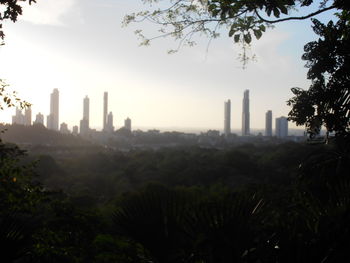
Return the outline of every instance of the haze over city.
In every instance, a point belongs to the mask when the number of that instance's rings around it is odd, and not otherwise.
[[[133,32],[139,28],[145,29],[149,35],[157,35],[157,29],[154,25],[145,23],[122,28],[121,23],[125,14],[145,9],[139,1],[103,0],[46,0],[24,8],[24,14],[16,24],[6,23],[6,45],[0,48],[0,68],[1,76],[20,97],[33,104],[32,108],[33,116],[40,112],[47,116],[50,110],[50,94],[54,88],[60,90],[60,122],[66,122],[70,128],[79,124],[83,114],[83,99],[87,94],[90,99],[90,128],[102,129],[103,92],[107,91],[109,95],[109,110],[114,114],[114,125],[118,128],[124,125],[124,121],[128,116],[133,120],[133,127],[216,129],[223,130],[224,120],[223,102],[231,99],[231,129],[240,129],[242,122],[242,100],[244,90],[250,89],[250,124],[252,128],[264,128],[266,110],[272,110],[273,117],[286,116],[290,109],[285,103],[292,95],[289,88],[296,87],[308,88],[309,83],[301,56],[305,43],[315,38],[307,21],[298,24],[286,23],[268,31],[260,41],[252,44],[252,53],[256,54],[257,61],[249,63],[246,69],[242,70],[242,64],[237,58],[240,48],[223,32],[221,37],[211,42],[207,51],[208,38],[197,38],[198,45],[191,48],[183,48],[175,55],[168,55],[167,50],[176,46],[172,39],[160,39],[154,42],[148,47],[138,47],[138,41]],[[15,109],[0,112],[1,122],[10,122]]]

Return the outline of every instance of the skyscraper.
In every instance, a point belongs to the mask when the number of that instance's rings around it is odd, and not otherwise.
[[[279,118],[276,118],[276,137],[280,138],[284,138],[288,136],[288,119],[285,117],[283,116]]]
[[[129,118],[125,119],[124,124],[125,129],[129,130],[130,132],[131,130],[131,119],[128,117]]]
[[[272,112],[273,111],[269,110],[266,112],[265,119],[265,136],[271,137],[272,135]]]
[[[25,110],[24,119],[24,125],[29,126],[32,124],[32,114],[31,107],[27,107]]]
[[[89,100],[88,96],[86,96],[83,101],[83,118],[80,122],[80,134],[85,135],[89,134]]]
[[[242,136],[246,136],[250,135],[250,120],[249,101],[249,90],[245,90],[244,92],[242,112]]]
[[[66,134],[70,134],[70,132],[68,128],[68,125],[67,124],[63,122],[62,124],[61,122],[60,128],[60,132]]]
[[[83,119],[85,119],[89,121],[89,100],[88,96],[86,96],[83,101]]]
[[[23,114],[21,109],[17,107],[16,108],[16,113],[13,117],[12,115],[12,124],[17,124],[24,125],[24,118],[25,118]]]
[[[47,128],[49,129],[58,131],[59,127],[59,93],[58,89],[54,89],[53,92],[50,97],[51,101],[50,102],[50,114],[47,118]]]
[[[110,112],[107,117],[107,120],[106,127],[105,131],[112,132],[114,131],[113,120],[113,116],[112,112]]]
[[[73,125],[72,131],[73,136],[74,135],[78,135],[78,126],[76,125],[74,127]]]
[[[36,124],[40,124],[44,125],[44,115],[39,112],[36,116],[36,118],[34,122]]]
[[[231,104],[230,100],[228,100],[224,102],[224,132],[225,136],[229,136],[231,132],[231,124],[230,126],[231,118]]]
[[[103,130],[105,131],[107,127],[107,120],[108,104],[108,92],[104,92],[104,98],[103,113]]]

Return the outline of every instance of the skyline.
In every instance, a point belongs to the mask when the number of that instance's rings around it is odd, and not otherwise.
[[[90,108],[99,109],[90,115],[90,128],[101,129],[101,121],[103,102],[99,99],[104,90],[109,90],[109,109],[114,115],[114,126],[119,127],[123,126],[124,119],[128,116],[132,119],[134,127],[170,127],[223,130],[222,101],[231,98],[231,129],[241,129],[241,92],[246,89],[251,90],[250,102],[255,107],[250,110],[251,128],[263,129],[265,125],[265,117],[263,113],[268,109],[272,110],[275,116],[287,116],[289,109],[285,102],[292,96],[289,88],[298,86],[306,89],[309,84],[303,62],[300,58],[303,52],[303,45],[315,38],[308,21],[299,24],[287,23],[268,31],[260,40],[253,43],[252,50],[257,56],[258,61],[248,64],[247,70],[242,70],[241,64],[236,58],[240,50],[227,36],[227,32],[222,32],[222,36],[211,43],[207,52],[207,38],[198,39],[198,46],[191,48],[184,48],[174,55],[169,55],[165,52],[176,45],[172,39],[162,39],[153,43],[149,48],[138,47],[138,41],[133,34],[134,30],[140,27],[154,33],[157,29],[152,25],[145,23],[121,29],[120,25],[124,14],[144,9],[140,2],[126,3],[120,0],[103,0],[99,1],[87,0],[63,0],[58,3],[52,0],[46,0],[24,9],[24,14],[16,24],[5,23],[6,45],[0,48],[0,76],[7,81],[11,89],[18,91],[19,97],[31,102],[34,117],[39,111],[48,116],[49,108],[46,95],[57,87],[65,104],[59,114],[70,127],[78,125],[81,119],[81,99],[88,93],[91,100]],[[0,112],[0,122],[10,122],[15,109]]]
[[[16,114],[12,116],[12,124],[23,124],[27,126],[32,124],[39,123],[51,130],[62,131],[65,133],[78,133],[84,136],[88,135],[92,131],[99,131],[89,126],[90,106],[90,100],[87,94],[83,99],[83,105],[82,118],[79,124],[73,124],[71,130],[65,120],[59,121],[59,89],[54,89],[50,96],[50,114],[45,117],[47,117],[46,126],[44,120],[44,116],[39,112],[36,116],[34,121],[32,123],[32,112],[30,107],[23,109],[16,108]],[[110,133],[121,128],[125,128],[131,131],[131,120],[128,116],[124,121],[124,125],[119,127],[114,127],[113,113],[109,112],[107,115],[108,109],[108,92],[103,92],[103,114],[102,118],[103,122],[103,127],[100,131]],[[241,136],[247,136],[254,135],[254,133],[250,131],[250,121],[249,114],[250,110],[249,95],[249,90],[245,90],[243,94],[242,107],[242,119]],[[227,137],[234,133],[231,132],[231,100],[224,101],[224,120],[223,127],[217,130]],[[264,133],[260,133],[271,138],[273,129],[272,126],[272,111],[268,110],[265,114],[265,129]],[[283,119],[283,121],[287,123],[286,134],[288,134],[288,121],[286,117],[282,116],[276,119],[275,131],[277,136],[280,131],[279,119]],[[75,130],[79,126],[79,131]],[[285,137],[286,135],[279,137]]]

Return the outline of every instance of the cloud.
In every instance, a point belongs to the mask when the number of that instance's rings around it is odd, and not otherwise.
[[[35,24],[39,24],[60,26],[64,26],[63,16],[69,12],[75,4],[76,0],[40,0],[35,4],[30,5],[26,2],[23,6],[23,15],[21,18],[22,21],[26,21]]]

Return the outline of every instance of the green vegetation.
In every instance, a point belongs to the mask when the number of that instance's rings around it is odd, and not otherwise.
[[[350,182],[347,177],[349,166],[349,152],[334,145],[307,145],[292,143],[264,146],[245,145],[226,150],[203,149],[195,147],[162,149],[157,151],[107,152],[85,153],[73,158],[27,155],[18,148],[1,143],[1,189],[0,240],[3,246],[8,245],[7,253],[1,256],[9,262],[226,262],[321,262],[339,262],[348,260],[350,191]],[[31,165],[33,160],[37,160],[35,166]]]

